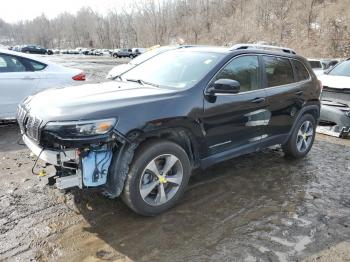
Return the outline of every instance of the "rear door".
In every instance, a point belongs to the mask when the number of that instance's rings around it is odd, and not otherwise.
[[[241,89],[238,94],[219,94],[210,99],[206,99],[204,103],[204,109],[203,126],[206,132],[207,146],[209,149],[209,154],[214,154],[226,151],[229,152],[238,151],[243,148],[249,148],[255,145],[258,146],[260,140],[264,132],[264,128],[270,116],[266,110],[267,106],[265,90],[261,88],[261,72],[259,64],[259,57],[256,55],[245,55],[234,58],[226,65],[218,73],[211,82],[214,82],[219,79],[231,79],[240,82]]]
[[[262,56],[263,64],[263,68],[265,81],[265,87],[267,96],[268,108],[271,113],[271,118],[266,128],[266,138],[277,138],[289,133],[291,129],[296,117],[304,102],[304,93],[303,82],[298,81],[294,75],[293,65],[290,59],[284,57],[272,56]]]
[[[16,56],[0,53],[0,119],[9,118],[14,118],[16,113],[17,105],[25,98],[35,92],[37,86],[40,80],[40,75],[30,69],[21,58]]]

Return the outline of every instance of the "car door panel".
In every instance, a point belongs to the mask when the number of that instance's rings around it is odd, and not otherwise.
[[[39,82],[41,78],[34,72],[15,72],[11,73],[0,73],[0,94],[1,92],[0,101],[0,107],[1,109],[0,118],[13,118],[16,112],[17,106],[23,99],[35,92]]]
[[[29,69],[22,63],[20,59],[15,56],[0,53],[0,117],[1,119],[8,118],[14,118],[16,113],[17,105],[26,97],[34,92],[40,80],[40,76],[34,72],[28,71]]]
[[[266,90],[269,107],[269,111],[270,111],[272,115],[271,120],[267,128],[267,133],[268,137],[289,133],[294,122],[295,117],[301,108],[303,103],[303,96],[300,92],[300,87],[294,83],[289,85],[283,86],[276,88],[271,88]]]
[[[258,142],[265,133],[264,126],[269,122],[270,114],[267,108],[267,103],[265,99],[266,95],[265,90],[258,90],[256,91],[233,95],[218,96],[214,104],[206,101],[204,105],[205,109],[205,114],[203,120],[203,125],[206,132],[207,144],[210,154],[213,154],[233,148],[238,148],[242,146]],[[259,98],[260,102],[256,102]]]
[[[268,103],[268,108],[271,113],[271,119],[269,123],[266,127],[266,139],[270,139],[274,137],[281,136],[289,133],[297,115],[304,102],[303,87],[299,84],[297,82],[294,75],[292,65],[290,59],[276,56],[263,56],[263,67],[267,99]]]
[[[206,133],[206,141],[209,155],[215,154],[249,145],[258,145],[258,143],[265,132],[264,127],[269,122],[270,114],[267,109],[266,93],[264,89],[261,89],[261,72],[259,64],[259,59],[257,55],[249,55],[245,56],[240,56],[233,59],[221,69],[212,81],[220,79],[229,79],[238,81],[242,87],[239,94],[220,94],[204,100],[204,104],[203,127]]]

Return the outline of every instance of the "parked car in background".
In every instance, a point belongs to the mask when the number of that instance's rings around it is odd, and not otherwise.
[[[121,64],[114,67],[109,71],[106,77],[108,79],[112,79],[120,75],[134,67],[153,57],[162,53],[168,51],[181,48],[185,48],[192,47],[192,45],[173,45],[169,46],[166,46],[155,48],[151,50],[145,52],[128,63],[124,64]]]
[[[144,48],[132,48],[132,53],[134,58],[142,54],[148,50]]]
[[[111,56],[111,51],[108,49],[101,49],[101,52],[103,56]]]
[[[39,46],[33,45],[25,45],[20,48],[20,50],[21,52],[31,54],[45,54],[52,55],[53,53],[53,51],[49,49],[43,48]]]
[[[21,52],[21,50],[22,46],[20,45],[17,45],[13,46],[12,50],[17,52]]]
[[[323,85],[322,100],[321,115],[320,119],[321,123],[325,124],[329,127],[323,127],[322,129],[323,133],[328,133],[331,135],[342,137],[349,135],[350,129],[350,61],[349,59],[338,64],[319,78]]]
[[[80,53],[81,52],[77,49],[70,49],[70,51],[69,49],[67,53],[72,55],[76,55]]]
[[[339,63],[339,61],[334,59],[323,59],[325,60],[320,60],[322,61],[322,65],[324,70],[328,70],[332,68]]]
[[[134,53],[133,55],[132,49],[122,48],[124,49],[120,49],[115,52],[113,52],[112,56],[116,58],[128,57],[132,59],[133,57],[134,59]]]
[[[0,49],[0,119],[14,119],[16,111],[17,105],[26,97],[48,88],[70,85],[76,82],[85,80],[85,73],[78,69],[69,68],[58,65],[36,57],[34,56],[3,49]]]
[[[309,63],[310,63],[311,67],[316,75],[316,76],[323,75],[324,73],[324,67],[321,60],[313,59],[308,59]]]
[[[175,205],[185,192],[192,170],[199,168],[206,168],[220,162],[274,145],[281,145],[286,155],[299,159],[305,157],[312,147],[319,115],[321,87],[308,62],[289,49],[273,47],[272,51],[260,46],[241,45],[233,48],[201,47],[172,50],[158,55],[131,69],[116,81],[109,81],[66,88],[46,90],[24,101],[18,108],[18,121],[24,142],[35,155],[56,167],[55,181],[59,189],[75,188],[99,190],[112,199],[121,195],[124,202],[133,210],[141,215],[152,216],[162,213]],[[26,123],[27,118],[36,119],[38,124]]]

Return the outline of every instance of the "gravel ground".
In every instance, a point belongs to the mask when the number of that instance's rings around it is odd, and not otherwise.
[[[287,160],[279,148],[269,149],[225,162],[203,171],[195,171],[183,200],[175,208],[164,214],[153,218],[146,218],[135,215],[119,200],[107,199],[94,192],[74,190],[63,192],[46,185],[47,179],[32,174],[31,170],[35,159],[19,140],[18,126],[11,124],[0,127],[0,204],[0,260],[35,261],[259,261],[350,261],[350,141],[318,135],[312,150],[305,159],[298,161]],[[51,60],[83,69],[87,72],[90,79],[102,79],[106,73],[118,60],[104,57],[98,58],[54,56]],[[42,162],[34,173],[45,167]],[[51,168],[46,168],[48,173],[52,172]]]

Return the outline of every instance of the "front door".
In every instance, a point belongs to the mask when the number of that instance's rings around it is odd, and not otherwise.
[[[258,146],[261,139],[265,132],[264,128],[267,124],[270,118],[270,113],[266,110],[267,104],[265,91],[261,86],[261,72],[259,64],[259,57],[256,55],[244,55],[233,59],[221,69],[211,82],[212,83],[219,79],[230,79],[238,81],[241,87],[239,94],[220,94],[210,98],[205,99],[204,106],[203,126],[206,133],[206,142],[210,155],[226,151],[233,151]]]

